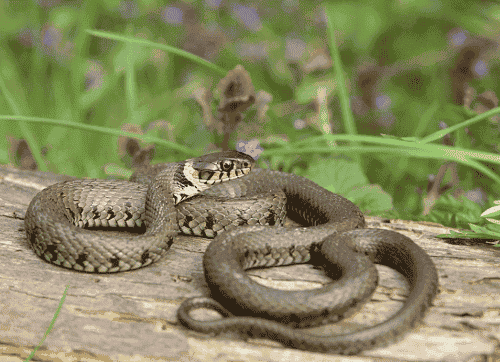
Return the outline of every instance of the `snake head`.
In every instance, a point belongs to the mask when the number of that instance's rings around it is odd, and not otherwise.
[[[208,186],[238,178],[248,174],[255,164],[255,160],[250,155],[235,151],[223,151],[225,152],[214,153],[205,155],[198,158],[192,159],[192,173],[193,177],[198,179],[200,183]]]
[[[175,204],[194,196],[216,184],[239,178],[248,174],[255,164],[255,160],[249,155],[235,151],[223,151],[225,152],[214,153],[191,159],[181,162],[178,171],[174,176],[174,181],[171,190],[173,194]]]

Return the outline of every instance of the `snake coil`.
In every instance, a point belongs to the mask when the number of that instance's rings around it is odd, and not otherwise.
[[[281,172],[259,169],[249,172],[255,163],[250,156],[234,151],[227,151],[171,164],[151,167],[149,175],[136,174],[130,179],[137,182],[94,180],[75,180],[51,186],[35,196],[27,210],[25,222],[28,239],[37,255],[50,263],[80,271],[106,273],[135,269],[155,262],[167,251],[179,229],[184,232],[211,237],[226,229],[209,246],[204,256],[205,276],[213,297],[226,307],[208,298],[190,298],[184,301],[178,311],[179,321],[185,326],[205,333],[235,330],[246,336],[268,337],[295,348],[334,353],[353,354],[363,350],[386,345],[399,339],[422,319],[438,290],[437,270],[429,256],[409,238],[388,230],[364,229],[364,218],[359,208],[341,196],[330,192],[305,178]],[[350,315],[369,299],[377,285],[378,275],[373,263],[383,264],[400,272],[409,282],[410,292],[402,308],[386,321],[358,332],[331,336],[317,336],[298,328],[338,321]],[[245,269],[306,262],[320,265],[336,281],[319,289],[303,291],[285,291],[266,288],[246,276]],[[81,228],[96,226],[136,226],[146,224],[146,233],[140,236],[119,238],[103,235]],[[193,319],[189,313],[195,308],[212,308],[227,318],[219,320],[200,321]],[[309,227],[293,228],[250,226],[234,229],[235,225],[257,225],[280,224],[285,208],[289,218]],[[214,199],[235,198],[221,207]],[[190,199],[195,195],[212,196],[200,198]],[[267,197],[265,207],[262,195]]]
[[[67,181],[50,186],[36,195],[28,207],[25,218],[26,235],[36,254],[46,261],[63,267],[86,272],[106,273],[125,271],[139,268],[157,261],[170,247],[174,236],[178,233],[176,204],[194,196],[216,184],[239,178],[250,172],[255,162],[249,155],[234,151],[227,151],[203,156],[176,163],[164,164],[151,170],[155,176],[147,185],[134,182],[96,179]],[[81,228],[88,227],[129,227],[140,226],[146,224],[146,233],[139,236],[111,236]],[[139,179],[141,175],[133,175],[131,179]]]

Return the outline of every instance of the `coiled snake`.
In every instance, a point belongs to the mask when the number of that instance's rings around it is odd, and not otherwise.
[[[181,324],[202,332],[217,332],[235,330],[249,336],[264,336],[296,348],[346,354],[353,354],[365,349],[386,345],[397,340],[420,321],[437,293],[438,283],[436,268],[428,255],[407,237],[388,230],[364,229],[364,217],[358,208],[348,200],[296,175],[261,169],[250,171],[255,162],[250,156],[234,151],[226,151],[184,161],[152,167],[151,176],[133,175],[132,180],[146,183],[98,180],[76,180],[53,185],[43,190],[30,203],[25,218],[27,236],[35,252],[45,260],[60,266],[86,272],[108,273],[136,269],[157,261],[169,248],[178,230],[211,237],[226,229],[209,246],[204,256],[205,276],[213,297],[225,304],[226,308],[209,298],[190,298],[183,302],[177,314]],[[331,336],[313,335],[295,327],[313,326],[340,320],[361,307],[374,291],[378,278],[373,262],[397,269],[410,283],[410,292],[402,308],[385,322],[358,332]],[[310,262],[323,266],[327,274],[338,280],[322,288],[305,291],[284,291],[267,288],[251,280],[243,271],[248,268],[299,263]],[[84,229],[93,226],[137,226],[146,224],[146,232],[139,236],[115,237]],[[228,318],[212,321],[197,321],[189,315],[190,310],[203,307],[216,310]],[[292,228],[253,226],[235,228],[235,225],[282,224],[286,203],[287,216],[310,227]],[[220,205],[221,198],[236,198]]]

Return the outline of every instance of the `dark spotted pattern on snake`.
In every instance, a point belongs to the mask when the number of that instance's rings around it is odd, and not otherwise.
[[[45,260],[66,267],[89,272],[114,272],[142,267],[158,260],[171,245],[173,237],[179,230],[208,237],[220,234],[208,247],[204,257],[205,276],[212,294],[225,308],[210,298],[190,298],[179,307],[178,318],[184,325],[202,332],[238,331],[247,336],[264,336],[296,348],[334,353],[353,354],[363,350],[389,344],[399,339],[422,319],[437,292],[438,278],[434,264],[427,254],[411,240],[398,233],[386,230],[364,229],[364,217],[358,208],[348,200],[323,188],[304,178],[282,172],[258,169],[237,180],[228,180],[248,174],[254,160],[246,155],[230,151],[152,168],[153,177],[136,175],[134,181],[146,182],[149,186],[123,181],[83,180],[54,185],[43,191],[32,200],[26,215],[27,233],[35,251]],[[372,263],[384,264],[400,272],[410,283],[410,292],[401,310],[383,323],[355,333],[320,337],[295,328],[334,322],[351,314],[369,299],[377,284],[378,275]],[[251,280],[243,271],[250,268],[292,264],[305,262],[321,265],[327,274],[337,280],[322,288],[305,291],[284,291],[267,288]],[[94,235],[93,231],[79,228],[87,226],[112,226],[116,224],[137,224],[146,223],[146,233],[140,236],[120,238]],[[212,308],[228,318],[212,321],[197,321],[189,315],[190,310],[201,307]],[[285,205],[288,217],[308,227],[294,228],[249,226],[233,229],[237,225],[280,224]],[[177,223],[175,204],[183,208],[183,221]],[[218,206],[221,198],[234,198],[229,203]],[[207,210],[217,210],[216,216],[199,209],[201,204]],[[209,186],[213,180],[230,181]],[[197,198],[197,194],[208,196]]]

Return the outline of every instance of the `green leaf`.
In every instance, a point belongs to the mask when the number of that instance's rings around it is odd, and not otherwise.
[[[363,211],[368,213],[384,211],[392,209],[393,205],[391,196],[384,191],[379,185],[371,185],[360,166],[356,163],[341,159],[327,159],[321,158],[311,164],[308,170],[307,177],[328,190],[342,195],[360,207]]]
[[[456,238],[471,239],[475,238],[480,239],[496,239],[493,237],[489,234],[479,234],[474,232],[470,230],[464,230],[460,232],[455,232],[457,231],[450,230],[450,234],[442,234],[436,235],[436,237],[445,238]]]
[[[368,184],[368,180],[359,165],[352,162],[341,159],[328,159],[320,158],[310,164],[307,174],[307,177],[330,191],[345,195],[355,187],[361,187]]]
[[[498,233],[481,226],[470,223],[469,225],[472,230],[478,234],[487,235],[491,236],[489,237],[492,238],[500,238],[500,232],[498,232]]]
[[[493,218],[499,216],[500,214],[500,205],[496,205],[484,211],[480,216],[483,217],[488,216],[489,218]]]

